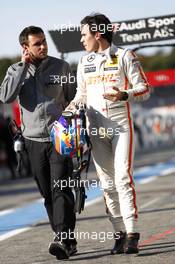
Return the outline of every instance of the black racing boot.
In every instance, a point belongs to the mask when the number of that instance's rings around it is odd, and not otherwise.
[[[125,250],[124,250],[126,254],[135,254],[139,252],[138,243],[139,237],[140,239],[140,234],[138,233],[128,233],[126,237],[126,239]]]
[[[111,250],[111,254],[120,254],[124,253],[124,245],[125,243],[126,233],[125,233],[121,231],[117,232],[115,232],[114,235],[115,243],[113,249]]]

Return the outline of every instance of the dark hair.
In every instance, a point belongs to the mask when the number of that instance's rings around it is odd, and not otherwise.
[[[39,27],[34,26],[30,26],[25,28],[24,28],[20,34],[19,37],[19,42],[21,46],[24,44],[28,44],[28,36],[30,35],[42,33],[44,34],[44,31]]]
[[[83,18],[80,23],[83,25],[87,24],[89,25],[89,29],[91,33],[91,34],[95,35],[96,32],[100,32],[103,38],[106,39],[111,45],[113,34],[113,27],[111,22],[104,14],[96,13],[95,14],[89,15]]]

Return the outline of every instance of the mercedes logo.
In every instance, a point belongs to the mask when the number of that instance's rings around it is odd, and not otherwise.
[[[92,62],[95,58],[95,54],[91,54],[93,55],[89,55],[87,59],[88,62]]]

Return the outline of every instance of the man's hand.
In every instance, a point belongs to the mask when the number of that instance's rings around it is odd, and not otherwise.
[[[117,87],[113,87],[111,88],[115,91],[113,92],[108,92],[104,94],[103,95],[104,99],[110,100],[110,101],[114,102],[122,100],[123,96],[123,93],[125,92],[120,91]]]
[[[77,111],[76,104],[73,102],[72,102],[66,107],[65,111],[69,111],[73,112],[73,113]]]
[[[30,63],[34,62],[35,60],[34,56],[30,53],[28,51],[26,48],[23,48],[22,54],[22,58],[21,59],[23,62]]]

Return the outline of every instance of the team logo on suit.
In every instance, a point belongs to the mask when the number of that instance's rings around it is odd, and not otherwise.
[[[88,62],[92,62],[95,58],[95,54],[92,54],[88,56],[87,60]]]

